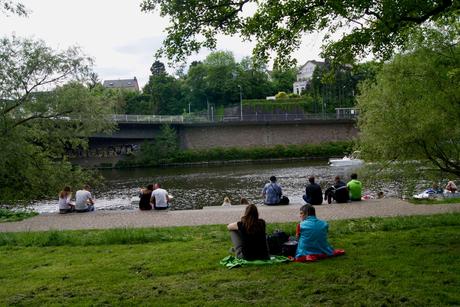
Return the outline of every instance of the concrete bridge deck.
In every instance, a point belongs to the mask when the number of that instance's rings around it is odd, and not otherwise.
[[[89,213],[76,213],[61,215],[56,213],[44,214],[18,222],[0,223],[0,232],[22,232],[56,230],[97,229],[184,226],[219,224],[227,224],[239,220],[244,212],[245,206],[233,206],[231,207],[211,207],[201,210],[159,211],[97,211]],[[422,205],[416,205],[397,199],[386,199],[370,200],[345,204],[336,204],[316,206],[317,216],[322,219],[331,220],[371,217],[406,216],[413,215],[426,215],[442,213],[460,212],[460,204]],[[269,223],[278,222],[293,222],[298,221],[300,204],[290,204],[292,205],[275,207],[265,206],[259,206],[259,215]]]

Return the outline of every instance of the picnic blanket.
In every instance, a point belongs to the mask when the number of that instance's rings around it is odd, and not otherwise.
[[[345,250],[339,249],[335,249],[332,255],[322,254],[313,254],[299,257],[294,259],[294,262],[313,262],[331,257],[333,257],[340,256],[345,254]]]
[[[290,262],[293,260],[289,258],[284,256],[271,256],[269,260],[254,260],[250,261],[232,256],[227,256],[220,261],[220,264],[225,266],[230,269],[233,268],[242,266],[253,265],[265,265]]]

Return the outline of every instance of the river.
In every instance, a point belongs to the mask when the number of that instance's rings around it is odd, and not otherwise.
[[[233,204],[238,204],[241,197],[247,198],[250,203],[260,204],[264,201],[261,196],[261,189],[268,180],[270,176],[275,175],[283,189],[283,194],[289,197],[292,203],[303,203],[302,196],[309,176],[315,176],[317,181],[324,189],[333,183],[334,178],[337,174],[347,181],[351,173],[358,170],[354,168],[330,167],[326,161],[287,161],[285,162],[267,163],[233,164],[201,166],[135,169],[121,169],[101,170],[102,175],[106,178],[104,187],[92,192],[96,202],[96,210],[132,210],[137,209],[138,204],[131,202],[132,197],[137,196],[139,188],[151,183],[159,182],[173,197],[172,210],[195,209],[200,209],[206,206],[220,206],[225,196],[229,197]],[[33,205],[34,210],[41,212],[57,212],[57,200],[42,201]],[[378,191],[364,187],[364,193],[374,197]]]

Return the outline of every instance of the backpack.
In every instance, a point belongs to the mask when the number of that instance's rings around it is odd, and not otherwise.
[[[275,230],[272,235],[268,235],[267,238],[267,242],[269,250],[269,254],[272,255],[282,255],[282,248],[283,244],[289,240],[289,236],[283,231],[279,230]]]

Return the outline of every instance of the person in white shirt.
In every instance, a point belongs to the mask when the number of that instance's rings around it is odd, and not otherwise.
[[[170,198],[167,191],[161,188],[161,185],[157,182],[154,187],[154,189],[152,193],[151,201],[154,205],[154,209],[157,210],[163,210],[169,208],[169,204]]]
[[[66,186],[59,194],[59,213],[63,214],[70,213],[74,211],[75,207],[71,202],[71,197],[72,195],[70,187]]]
[[[94,211],[94,203],[90,190],[91,189],[89,185],[85,185],[83,190],[78,190],[76,193],[75,211],[78,212],[85,212]]]

